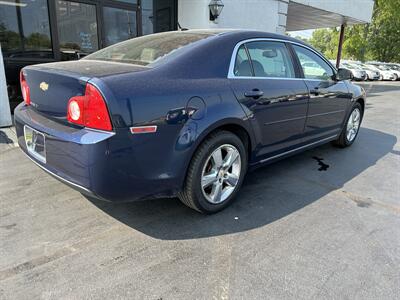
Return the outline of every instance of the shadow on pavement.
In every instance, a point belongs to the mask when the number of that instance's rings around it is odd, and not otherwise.
[[[368,97],[372,97],[380,95],[383,93],[398,91],[400,91],[400,82],[396,81],[398,82],[383,82],[383,85],[381,81],[378,84],[365,82],[360,84],[361,83],[356,83],[354,84],[359,85],[365,89],[367,97],[367,104],[368,102]]]
[[[130,227],[154,238],[166,240],[176,240],[200,238],[228,234],[245,231],[264,226],[287,216],[320,199],[332,191],[341,188],[346,183],[373,165],[384,156],[392,151],[397,140],[395,136],[371,129],[361,128],[358,139],[350,148],[340,149],[328,144],[259,169],[248,174],[236,201],[230,207],[219,213],[209,216],[202,215],[186,207],[177,199],[162,199],[120,204],[116,204],[90,199],[92,203],[109,215]],[[321,172],[314,156],[322,158],[331,166],[328,170]]]
[[[14,142],[13,140],[8,137],[8,136],[4,131],[0,130],[0,144],[13,144]]]

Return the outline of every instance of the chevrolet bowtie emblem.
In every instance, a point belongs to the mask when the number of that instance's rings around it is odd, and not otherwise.
[[[45,82],[41,82],[39,86],[41,90],[46,91],[48,90],[49,85]]]

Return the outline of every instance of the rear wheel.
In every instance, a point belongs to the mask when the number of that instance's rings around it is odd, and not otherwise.
[[[397,74],[393,74],[393,78],[392,81],[397,81],[398,77],[398,75]]]
[[[239,137],[228,131],[219,131],[210,135],[200,146],[193,157],[189,167],[183,190],[178,196],[184,204],[200,212],[208,214],[218,212],[227,206],[232,202],[240,187],[247,169],[247,155],[245,147]]]
[[[360,103],[356,102],[353,106],[350,114],[346,122],[346,124],[342,131],[341,135],[339,137],[335,142],[334,140],[334,144],[344,148],[349,146],[352,145],[356,138],[360,127],[363,115],[363,111],[361,106]]]

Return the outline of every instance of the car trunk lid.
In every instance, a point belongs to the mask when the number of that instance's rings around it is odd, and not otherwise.
[[[51,63],[25,67],[23,71],[30,90],[31,104],[36,110],[50,117],[57,118],[66,121],[67,107],[69,99],[75,96],[84,95],[86,83],[91,79],[95,77],[99,78],[118,74],[143,71],[147,70],[150,68],[134,65],[111,62],[80,60],[82,61],[65,62]]]

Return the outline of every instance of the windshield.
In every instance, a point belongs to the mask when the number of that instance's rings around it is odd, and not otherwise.
[[[361,64],[362,68],[366,69],[364,70],[374,71],[373,68],[370,67],[366,65],[362,64],[362,66]]]
[[[95,60],[99,60],[120,62],[129,63],[147,66],[157,63],[161,60],[183,48],[200,40],[204,39],[213,35],[214,34],[203,33],[175,32],[170,32],[166,33],[154,34],[131,39],[111,46],[96,52],[82,59]]]
[[[390,70],[390,69],[386,67],[381,65],[377,65],[376,67],[381,70],[387,71]]]
[[[355,69],[360,70],[362,70],[361,66],[354,64],[348,64]]]

